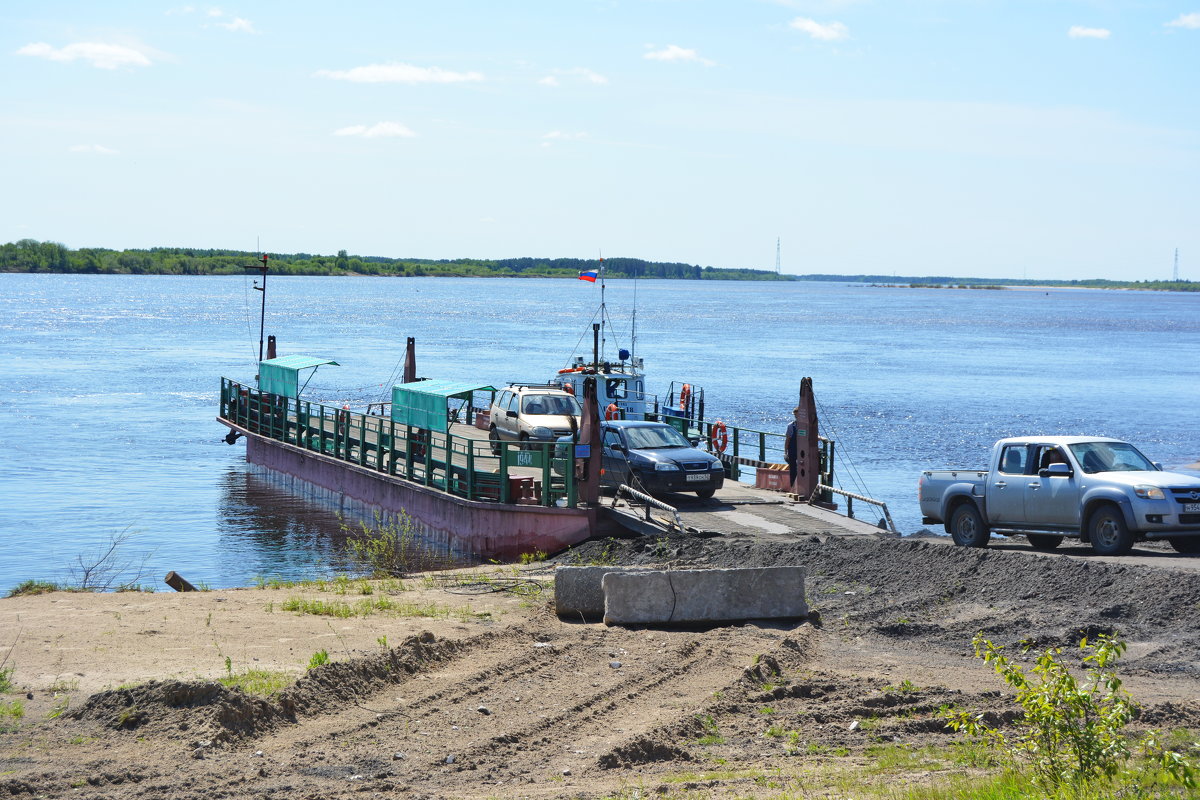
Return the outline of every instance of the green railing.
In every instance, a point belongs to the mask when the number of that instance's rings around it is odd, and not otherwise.
[[[474,500],[532,505],[576,507],[577,497],[573,457],[555,457],[555,442],[539,443],[492,442],[474,437],[430,431],[397,423],[387,417],[359,413],[268,393],[222,378],[220,418],[254,433],[365,468]]]
[[[728,478],[737,480],[740,466],[772,468],[785,463],[786,434],[761,431],[729,425],[725,426],[724,436],[718,438],[725,444],[723,451],[714,440],[713,433],[720,420],[710,422],[696,421],[670,414],[663,414],[657,419],[673,426],[690,439],[695,440],[724,462]],[[826,486],[833,485],[835,455],[835,441],[819,436],[819,469],[818,482]],[[823,490],[818,496],[818,500],[829,503],[832,499],[832,493]]]

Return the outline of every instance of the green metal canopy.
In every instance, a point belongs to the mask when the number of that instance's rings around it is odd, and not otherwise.
[[[447,400],[460,399],[470,401],[475,391],[495,391],[495,387],[474,383],[439,380],[423,380],[392,386],[391,418],[396,422],[428,430],[445,433],[448,429]]]
[[[290,397],[298,397],[302,388],[299,383],[299,371],[306,369],[315,369],[322,365],[340,365],[336,361],[301,355],[290,355],[261,361],[259,365],[259,389],[263,392]]]

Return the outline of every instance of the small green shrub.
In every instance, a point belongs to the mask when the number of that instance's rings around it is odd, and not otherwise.
[[[4,693],[12,691],[13,688],[12,677],[15,667],[9,667],[5,668],[0,668],[0,693]]]
[[[1034,784],[1046,795],[1054,796],[1065,792],[1080,793],[1091,785],[1109,783],[1127,772],[1135,746],[1151,764],[1188,789],[1199,786],[1197,770],[1184,756],[1162,747],[1153,732],[1133,741],[1122,732],[1136,709],[1115,670],[1115,662],[1127,647],[1121,639],[1103,634],[1090,643],[1086,637],[1079,642],[1086,677],[1080,682],[1063,661],[1061,648],[1048,648],[1039,654],[1028,671],[980,633],[972,641],[976,656],[987,662],[1017,692],[1016,701],[1025,713],[1011,736],[983,722],[984,715],[955,710],[947,714],[949,726],[979,739],[1017,765],[1028,765]]]
[[[309,660],[307,668],[310,670],[328,664],[330,660],[327,650],[322,649],[314,653]]]
[[[344,524],[341,529],[347,534],[347,554],[364,571],[375,577],[401,577],[412,573],[432,570],[449,566],[450,559],[434,552],[422,541],[416,524],[412,518],[403,511],[393,517],[385,520],[377,514],[373,525],[361,522],[357,531]]]
[[[62,590],[63,588],[59,584],[51,582],[30,579],[21,583],[9,590],[6,597],[31,596]]]

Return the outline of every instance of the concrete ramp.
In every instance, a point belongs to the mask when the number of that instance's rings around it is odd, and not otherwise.
[[[694,495],[680,493],[664,495],[662,499],[677,509],[687,533],[700,536],[747,535],[758,538],[787,540],[801,535],[840,536],[889,535],[875,524],[880,516],[875,508],[861,504],[854,507],[865,519],[851,519],[836,512],[799,502],[789,495],[727,482],[714,498],[702,501]],[[603,502],[608,521],[640,535],[661,535],[671,522],[667,513],[650,508],[650,521],[646,520],[646,508],[620,498],[615,507],[610,507],[611,499],[606,498]]]

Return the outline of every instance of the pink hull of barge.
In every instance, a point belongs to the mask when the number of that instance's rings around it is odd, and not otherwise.
[[[291,476],[390,514],[406,513],[433,539],[449,542],[456,547],[486,558],[514,560],[524,553],[544,552],[553,553],[587,540],[596,526],[596,510],[493,503],[467,499],[255,434],[239,426],[231,426],[246,436],[246,461],[276,472]]]

